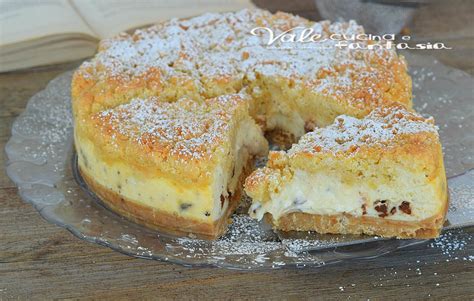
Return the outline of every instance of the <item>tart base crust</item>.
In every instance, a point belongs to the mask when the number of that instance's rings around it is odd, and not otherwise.
[[[133,222],[168,234],[182,236],[188,236],[191,234],[202,239],[215,239],[224,234],[228,226],[231,222],[230,217],[239,204],[242,196],[243,188],[243,184],[247,176],[252,172],[254,165],[254,158],[249,159],[240,176],[236,191],[228,200],[228,206],[226,211],[220,219],[210,223],[200,221],[183,217],[140,204],[113,191],[95,181],[89,174],[79,167],[79,171],[82,177],[92,192],[96,194],[107,208]]]
[[[400,221],[374,217],[362,216],[358,217],[343,213],[335,215],[326,215],[310,214],[302,212],[295,212],[286,214],[275,221],[270,213],[265,214],[266,221],[273,225],[273,228],[287,232],[290,231],[315,231],[323,234],[327,233],[336,234],[360,234],[375,235],[385,237],[393,237],[407,239],[413,238],[416,239],[426,239],[438,237],[445,220],[445,213],[447,210],[447,204],[439,214],[427,219],[420,221]]]

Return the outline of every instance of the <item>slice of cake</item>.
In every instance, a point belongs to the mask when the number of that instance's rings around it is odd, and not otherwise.
[[[307,133],[287,152],[271,152],[267,167],[257,170],[246,180],[245,189],[248,195],[254,199],[249,214],[258,219],[267,218],[275,228],[285,231],[296,230],[312,230],[322,233],[364,234],[403,238],[429,238],[438,236],[444,221],[448,203],[447,186],[440,140],[432,118],[426,119],[397,105],[376,109],[363,119],[359,119],[342,115],[338,117],[332,125]]]
[[[274,143],[286,146],[316,127],[328,126],[341,114],[362,119],[374,109],[395,102],[411,109],[411,81],[404,58],[391,49],[384,48],[384,41],[363,39],[364,29],[355,22],[314,22],[298,16],[280,12],[273,14],[267,11],[257,9],[226,13],[207,14],[187,19],[171,19],[130,34],[124,33],[101,41],[97,54],[74,72],[71,87],[75,132],[75,144],[79,154],[79,165],[92,190],[98,193],[108,205],[128,217],[151,226],[215,236],[221,233],[227,216],[238,199],[239,183],[252,156],[265,153],[266,144],[256,123]],[[271,36],[302,36],[308,29],[313,37],[310,42],[288,42],[288,37],[269,44]],[[333,35],[339,36],[348,44],[357,43],[358,47],[342,47]],[[227,96],[242,91],[250,95],[243,105],[240,96]],[[184,99],[175,104],[167,104],[178,99]]]
[[[172,233],[193,233],[204,238],[215,238],[225,231],[230,215],[240,200],[242,185],[245,178],[251,171],[254,155],[266,155],[268,147],[260,129],[248,114],[248,98],[242,94],[232,94],[197,102],[184,98],[172,103],[164,102],[157,98],[139,98],[122,105],[92,115],[75,128],[75,143],[80,171],[86,182],[108,207],[136,222]]]

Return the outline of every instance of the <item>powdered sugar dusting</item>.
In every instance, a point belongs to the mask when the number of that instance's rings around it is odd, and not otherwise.
[[[270,252],[281,248],[281,244],[277,241],[275,237],[268,232],[262,230],[258,222],[245,215],[234,215],[232,224],[224,237],[212,243],[212,252],[221,255],[225,255],[266,254]],[[199,240],[187,238],[178,238],[179,243],[190,248],[195,247]],[[264,260],[261,257],[256,260]],[[204,244],[209,244],[205,240]]]
[[[269,261],[272,268],[279,268],[287,265],[287,261],[291,259],[302,265],[320,266],[326,264],[320,254],[312,254],[303,250],[303,248],[293,249],[282,243],[272,230],[261,225],[262,224],[246,215],[238,215],[236,214],[232,216],[233,222],[230,226],[225,236],[215,241],[208,241],[185,237],[177,238],[175,245],[169,244],[166,247],[177,256],[184,256],[189,259],[195,260],[202,257],[211,258],[211,260],[220,261],[231,258],[248,269],[258,266],[268,266]],[[295,241],[292,247],[303,242]]]
[[[244,102],[245,96],[238,94],[232,94],[208,100],[206,105],[184,98],[172,103],[163,102],[154,97],[145,99],[137,98],[126,104],[121,105],[113,109],[106,110],[94,116],[97,125],[114,135],[120,135],[156,151],[177,156],[182,159],[201,159],[211,157],[219,143],[225,137],[229,135],[231,121],[238,106]]]
[[[367,146],[380,145],[387,146],[394,145],[396,139],[402,135],[426,132],[433,133],[437,136],[437,129],[432,118],[426,119],[413,112],[410,112],[401,106],[395,105],[394,106],[377,108],[365,118],[359,119],[344,115],[337,117],[335,123],[325,128],[318,129],[303,136],[289,151],[290,156],[303,152],[314,152],[327,151],[335,153],[340,152],[354,152],[359,146]]]
[[[32,203],[47,220],[72,230],[74,234],[93,242],[99,242],[130,255],[164,260],[190,265],[211,265],[223,267],[259,269],[284,266],[291,267],[298,266],[298,262],[312,263],[316,256],[297,255],[287,257],[277,251],[238,255],[229,255],[224,252],[211,254],[203,242],[200,249],[192,239],[187,240],[188,253],[175,239],[150,234],[146,229],[132,225],[103,207],[97,205],[95,200],[85,193],[72,177],[69,152],[72,139],[72,122],[69,85],[72,73],[68,72],[50,83],[46,89],[30,100],[24,113],[13,123],[12,136],[6,145],[7,173],[20,188],[22,198]],[[420,82],[420,89],[416,92],[421,104],[428,103],[424,113],[435,116],[442,129],[456,128],[455,132],[440,132],[446,146],[447,166],[456,166],[454,175],[460,174],[472,165],[459,165],[470,154],[472,137],[468,121],[472,111],[472,99],[469,88],[473,87],[472,78],[452,68],[433,69],[433,66],[443,66],[430,60],[424,61],[417,56],[409,59],[411,67],[417,63],[425,66],[427,71],[433,70],[437,81]],[[451,230],[453,234],[443,234],[440,238],[430,242],[427,252],[420,252],[416,263],[408,258],[406,264],[395,268],[389,264],[390,256],[372,262],[381,266],[369,281],[375,287],[392,285],[395,279],[406,278],[407,287],[419,288],[413,284],[413,277],[420,277],[425,284],[427,273],[432,267],[438,267],[434,276],[462,277],[462,274],[451,274],[447,265],[454,261],[472,265],[474,258],[472,243],[472,231]],[[451,211],[465,219],[472,220],[473,214],[468,213],[473,207],[472,171],[467,179],[461,181],[466,175],[449,180]],[[325,258],[317,257],[328,263],[361,256],[360,245],[348,254],[339,254],[335,252],[320,252]],[[363,283],[342,281],[334,284],[334,290],[357,291]],[[64,198],[56,205],[51,202],[52,194],[47,191],[60,194]],[[308,244],[305,240],[292,242],[295,250],[305,248]],[[260,242],[265,240],[268,246],[274,243],[272,238],[255,239],[255,244],[263,246]],[[423,275],[418,276],[419,271],[415,267],[423,269]],[[442,281],[434,281],[431,286],[438,284],[443,285]],[[384,246],[378,253],[388,252]],[[452,120],[459,120],[460,127]],[[442,100],[437,96],[446,94]],[[413,255],[413,250],[406,253]]]

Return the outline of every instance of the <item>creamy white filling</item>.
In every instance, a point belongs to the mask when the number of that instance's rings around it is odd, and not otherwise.
[[[231,157],[224,158],[216,165],[215,169],[209,171],[213,176],[212,184],[204,187],[183,186],[173,181],[171,177],[149,177],[142,174],[128,165],[121,162],[110,163],[105,161],[98,155],[92,142],[87,139],[81,139],[76,136],[76,147],[78,151],[78,165],[99,184],[123,196],[140,204],[173,214],[205,221],[214,221],[220,219],[227,209],[228,204],[227,200],[221,205],[221,195],[228,196],[229,192],[234,193],[244,164],[248,159],[250,154],[260,154],[266,150],[266,143],[259,129],[250,118],[241,122],[233,143]],[[238,162],[234,169],[234,162]]]
[[[291,112],[290,116],[280,113],[276,113],[267,117],[267,125],[266,125],[268,129],[280,129],[293,135],[297,138],[301,137],[305,133],[304,128],[305,121],[295,112]]]
[[[440,211],[443,201],[437,199],[436,191],[441,184],[436,181],[432,183],[426,183],[424,174],[414,174],[398,170],[398,177],[386,184],[375,185],[364,181],[349,184],[345,183],[338,174],[316,173],[312,174],[301,170],[296,170],[292,179],[276,192],[270,192],[270,201],[262,202],[255,199],[250,210],[250,214],[260,220],[266,212],[271,213],[275,220],[286,214],[293,212],[302,212],[311,214],[330,215],[346,213],[356,216],[365,216],[381,217],[385,211],[387,215],[383,217],[388,219],[408,221],[421,220],[431,217]],[[403,202],[409,202],[410,215],[399,208]],[[393,207],[397,208],[391,212]]]
[[[96,153],[94,145],[88,139],[76,139],[76,147],[78,151],[78,163],[82,170],[99,184],[118,194],[139,204],[172,214],[178,214],[181,216],[211,221],[217,219],[219,215],[212,215],[213,203],[212,192],[209,187],[182,187],[177,183],[167,177],[157,177],[151,178],[144,175],[130,166],[121,162],[116,162],[110,163],[105,161]]]
[[[251,154],[261,154],[265,149],[261,147],[267,143],[261,139],[264,139],[261,132],[252,120],[249,118],[248,120],[241,123],[236,136],[233,149],[229,157],[223,158],[223,162],[219,164],[215,172],[213,188],[214,203],[212,215],[220,217],[226,210],[229,204],[227,197],[231,197],[238,187],[240,175],[243,171],[244,166],[248,161]],[[221,195],[226,197],[224,204],[221,204]]]

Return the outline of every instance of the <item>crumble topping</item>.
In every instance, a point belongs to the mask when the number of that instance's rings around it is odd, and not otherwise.
[[[244,101],[245,97],[239,94],[221,96],[217,98],[208,100],[206,105],[184,98],[172,103],[164,102],[155,97],[145,99],[139,98],[133,99],[130,103],[121,105],[113,109],[106,110],[92,117],[98,126],[103,127],[115,135],[122,135],[128,139],[133,139],[138,143],[158,153],[176,155],[183,159],[199,159],[211,157],[218,144],[230,131],[230,122],[238,105]],[[113,137],[114,142],[118,137]]]
[[[332,125],[305,134],[289,151],[290,156],[300,153],[315,153],[323,151],[331,152],[335,153],[340,152],[354,152],[361,146],[366,145],[371,146],[376,145],[389,146],[394,143],[397,137],[406,134],[414,134],[424,132],[432,133],[438,135],[437,128],[432,117],[426,119],[415,113],[407,110],[401,106],[397,105],[387,107],[381,107],[376,109],[363,119],[359,119],[345,115],[338,116]]]
[[[102,41],[99,52],[92,61],[86,63],[79,69],[83,77],[102,79],[117,78],[126,81],[158,73],[164,84],[170,77],[181,77],[193,81],[196,87],[203,89],[203,80],[224,78],[229,79],[255,78],[256,74],[286,77],[306,85],[316,92],[352,101],[354,105],[365,106],[367,101],[378,103],[382,95],[395,80],[392,65],[405,63],[397,57],[395,51],[381,48],[366,50],[335,47],[339,40],[328,39],[332,33],[338,33],[343,41],[363,32],[363,28],[353,21],[344,23],[324,21],[316,23],[303,18],[285,13],[272,14],[263,10],[245,10],[229,13],[210,13],[185,20],[172,19],[143,30],[137,30],[133,35],[123,34],[117,37]],[[312,28],[315,34],[321,34],[322,39],[309,43],[284,43],[278,40],[270,46],[267,45],[270,33],[264,30],[257,30],[253,36],[250,31],[257,27],[267,27],[273,30],[275,36],[297,27],[292,33],[299,35],[304,28]],[[371,44],[384,42],[377,41],[355,40],[364,47]]]

